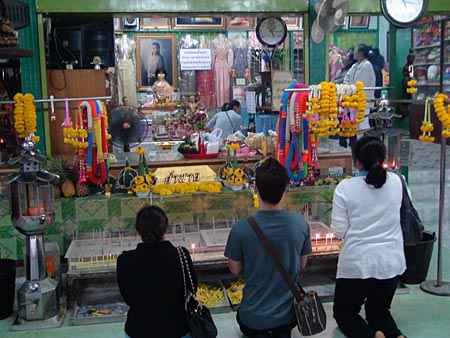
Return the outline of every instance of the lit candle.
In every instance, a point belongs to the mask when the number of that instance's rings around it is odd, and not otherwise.
[[[320,234],[318,233],[317,232],[315,236],[316,244],[316,252],[318,249],[318,241],[320,237]]]
[[[193,256],[193,260],[195,260],[195,243],[192,243],[191,246]]]
[[[325,236],[326,239],[325,248],[326,249],[328,245],[328,240],[330,235],[327,233]]]
[[[330,247],[332,251],[333,248],[333,241],[334,233],[331,232],[329,235],[330,241]]]

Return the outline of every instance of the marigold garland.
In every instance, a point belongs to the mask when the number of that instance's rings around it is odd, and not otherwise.
[[[407,80],[407,84],[408,88],[406,88],[406,92],[409,94],[416,94],[418,90],[415,86],[417,84],[417,80],[413,79],[412,79],[408,81]]]
[[[307,104],[307,106],[312,109],[306,113],[308,117],[309,115],[310,129],[312,133],[320,137],[324,137],[336,135],[338,132],[337,128],[339,124],[337,117],[338,110],[337,103],[337,94],[336,85],[331,82],[321,82],[319,94],[313,94],[311,100]],[[315,91],[314,87],[310,88],[310,90]]]
[[[435,112],[443,127],[443,129],[441,133],[444,138],[449,138],[450,136],[450,107],[448,104],[446,110],[445,105],[445,100],[448,99],[447,95],[446,95],[442,93],[438,93],[434,100],[434,106]]]
[[[39,141],[39,136],[33,134],[36,132],[37,122],[36,108],[34,102],[34,96],[28,92],[24,95],[21,93],[17,93],[14,97],[15,104],[14,113],[14,126],[16,130],[18,137],[23,139],[27,137],[33,142],[36,143]]]
[[[185,194],[192,193],[199,191],[211,193],[216,193],[222,191],[222,183],[215,181],[207,181],[203,182],[186,182],[174,184],[163,184],[155,185],[152,190],[153,193],[163,196],[169,196],[175,193]]]

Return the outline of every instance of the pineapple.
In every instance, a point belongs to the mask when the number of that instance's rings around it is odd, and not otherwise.
[[[74,196],[75,196],[76,192],[75,186],[73,182],[69,179],[65,179],[62,183],[61,185],[61,189],[62,195],[66,198],[70,198]]]
[[[76,191],[74,182],[78,179],[78,174],[76,170],[70,165],[67,160],[59,160],[53,161],[50,171],[57,173],[60,177],[58,181],[59,186],[63,197],[68,198],[75,196]]]
[[[76,196],[80,197],[84,197],[89,195],[90,193],[90,188],[88,183],[86,179],[83,178],[77,181],[75,189],[76,189]]]

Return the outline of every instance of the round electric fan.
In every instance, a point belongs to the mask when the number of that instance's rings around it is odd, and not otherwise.
[[[313,42],[317,43],[321,43],[326,35],[324,34],[335,32],[336,30],[344,25],[348,10],[349,6],[349,0],[322,0],[316,2],[314,6],[317,16],[312,26],[311,35]]]
[[[148,129],[148,122],[146,116],[141,112],[137,112],[135,108],[130,106],[120,106],[111,110],[108,117],[108,132],[112,135],[111,142],[116,146],[123,147],[124,152],[129,152],[131,147],[134,147],[138,145],[144,140],[147,135]]]

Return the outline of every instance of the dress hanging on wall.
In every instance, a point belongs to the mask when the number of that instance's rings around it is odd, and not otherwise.
[[[179,87],[180,95],[188,97],[193,96],[198,96],[197,81],[196,76],[198,71],[192,70],[183,70],[180,72],[179,83]],[[179,49],[195,49],[199,47],[199,41],[193,38],[190,34],[187,34],[179,40]]]
[[[214,58],[215,86],[216,99],[217,99],[216,106],[221,107],[225,103],[230,101],[230,71],[233,64],[233,44],[224,34],[220,34],[212,41],[211,45]]]
[[[203,102],[206,108],[211,108],[216,106],[215,90],[214,73],[213,66],[211,63],[211,69],[207,70],[201,70],[197,71],[197,76],[198,90],[201,102]],[[199,36],[199,48],[204,49],[209,49],[210,47],[208,44],[204,35]]]
[[[133,106],[137,106],[136,81],[136,70],[134,61],[136,46],[136,42],[132,40],[124,33],[122,37],[115,39],[116,56],[118,59],[117,66],[118,90],[119,102],[123,104],[123,98],[126,97],[129,105]]]
[[[236,71],[237,78],[244,78],[245,68],[249,66],[250,50],[249,46],[249,42],[244,38],[242,34],[239,34],[232,39],[234,55],[234,61],[233,65]]]

